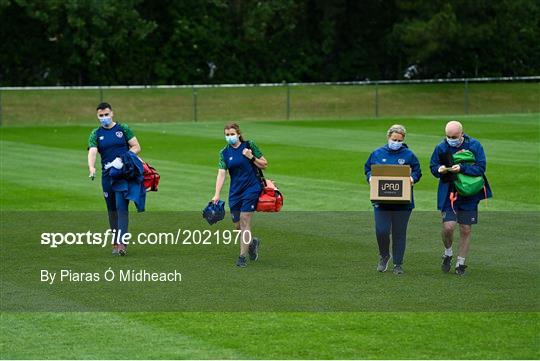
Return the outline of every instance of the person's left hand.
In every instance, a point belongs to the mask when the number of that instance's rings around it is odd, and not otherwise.
[[[254,156],[251,149],[249,149],[245,148],[242,153],[243,155],[249,159],[252,159]]]
[[[453,165],[450,170],[450,172],[455,173],[459,173],[461,168],[459,164],[455,165]]]

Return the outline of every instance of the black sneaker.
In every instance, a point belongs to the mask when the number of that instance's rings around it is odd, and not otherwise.
[[[258,259],[258,249],[260,244],[260,240],[259,239],[254,237],[252,240],[251,244],[249,246],[249,254],[250,260],[255,261]]]
[[[460,276],[461,276],[465,275],[465,271],[467,267],[466,265],[458,265],[455,269],[455,273]]]
[[[239,256],[238,260],[236,264],[238,267],[245,268],[247,266],[246,262],[246,258],[243,256]]]
[[[390,255],[387,255],[389,256],[383,257],[381,256],[377,267],[377,271],[381,272],[385,272],[387,270],[390,258]]]
[[[401,265],[394,265],[393,273],[397,275],[400,275],[404,273],[403,269]]]
[[[443,261],[441,265],[441,270],[446,273],[448,273],[449,272],[451,268],[451,264],[452,256],[449,256],[443,255],[442,260],[443,258]]]

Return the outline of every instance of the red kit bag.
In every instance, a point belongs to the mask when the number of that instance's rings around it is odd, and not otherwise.
[[[158,187],[160,179],[160,175],[155,168],[150,165],[143,160],[141,159],[143,165],[144,171],[144,187],[146,188],[147,192],[150,191],[158,191]]]
[[[283,205],[283,196],[276,185],[270,180],[266,180],[262,175],[262,170],[260,173],[263,185],[263,189],[259,197],[256,210],[259,212],[279,212]]]

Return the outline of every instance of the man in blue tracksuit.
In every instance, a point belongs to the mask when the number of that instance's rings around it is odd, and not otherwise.
[[[411,203],[403,204],[389,204],[373,202],[375,220],[376,236],[378,244],[380,257],[377,270],[384,273],[387,269],[390,258],[393,257],[394,268],[393,272],[398,275],[403,273],[402,267],[406,244],[406,234],[408,222],[414,205],[414,198],[411,194]],[[387,132],[388,144],[373,151],[364,165],[364,170],[368,183],[371,176],[371,166],[375,164],[380,164],[409,165],[411,168],[411,180],[412,184],[417,183],[422,176],[419,162],[416,156],[403,141],[407,132],[404,127],[396,124],[391,127]],[[392,257],[390,254],[390,234],[392,234]]]
[[[124,192],[115,192],[113,189],[113,180],[109,174],[113,162],[118,162],[117,158],[121,158],[128,151],[137,154],[142,150],[137,139],[129,127],[125,124],[116,123],[113,119],[114,115],[111,105],[107,103],[100,103],[97,107],[97,117],[100,123],[99,127],[94,129],[91,133],[88,142],[88,164],[90,177],[94,178],[96,173],[95,165],[97,153],[101,155],[102,175],[102,186],[107,207],[109,218],[110,229],[119,232],[123,235],[127,233],[128,229],[128,208],[129,200],[124,196]],[[124,255],[126,251],[125,246],[116,239],[113,248],[113,254]]]
[[[441,269],[445,272],[449,272],[451,267],[453,235],[456,224],[460,223],[460,236],[459,253],[457,259],[455,271],[457,275],[464,275],[466,267],[465,261],[469,248],[472,225],[478,222],[478,204],[480,200],[491,197],[492,192],[485,176],[486,166],[486,157],[482,146],[479,141],[464,134],[462,124],[457,121],[450,121],[445,127],[446,138],[438,144],[435,148],[430,161],[430,169],[432,174],[439,179],[437,207],[442,213],[443,227],[442,232],[442,238],[445,249]],[[454,199],[455,192],[454,181],[457,173],[473,176],[484,176],[485,188],[475,195],[467,197],[459,195]],[[453,164],[452,155],[463,150],[469,150],[475,155],[475,164]]]

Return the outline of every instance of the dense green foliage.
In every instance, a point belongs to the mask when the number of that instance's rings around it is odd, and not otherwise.
[[[425,1],[419,0],[367,1],[277,0],[263,1],[243,0],[158,1],[142,0],[57,0],[45,1],[15,0],[0,0],[0,65],[0,85],[56,85],[167,84],[304,81],[330,81],[402,78],[408,65],[418,65],[417,77],[508,76],[536,74],[540,68],[540,14],[538,2],[534,0],[495,0],[489,1],[443,0]],[[215,65],[214,74],[210,76],[211,63]]]

